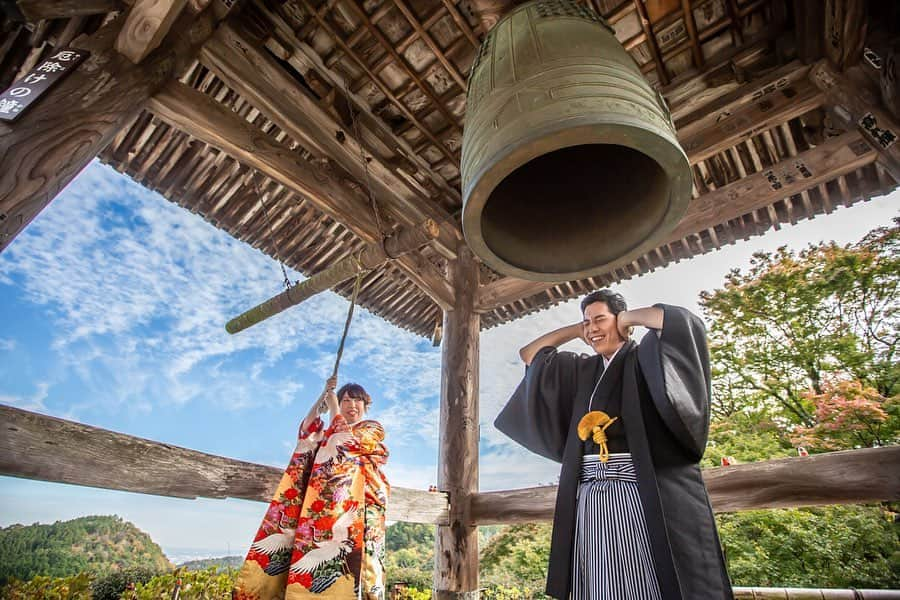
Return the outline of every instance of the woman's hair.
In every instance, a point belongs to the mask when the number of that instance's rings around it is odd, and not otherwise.
[[[602,289],[588,294],[581,302],[581,312],[583,314],[588,305],[598,302],[605,303],[612,314],[617,315],[621,312],[627,311],[627,305],[624,297],[620,294],[609,289]]]
[[[370,396],[361,385],[354,383],[347,383],[340,388],[336,394],[339,402],[345,393],[352,398],[361,399],[363,400],[366,408],[368,408],[372,401]]]

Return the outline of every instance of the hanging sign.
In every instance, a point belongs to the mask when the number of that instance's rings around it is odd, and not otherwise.
[[[52,87],[57,82],[69,73],[75,70],[81,62],[89,56],[89,51],[78,49],[65,49],[57,52],[37,65],[24,77],[14,82],[10,88],[0,94],[0,121],[13,121]]]

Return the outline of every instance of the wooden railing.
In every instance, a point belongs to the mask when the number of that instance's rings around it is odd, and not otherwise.
[[[281,468],[222,457],[10,407],[0,405],[0,474],[47,481],[182,498],[236,498],[266,502],[271,498],[283,472]],[[714,511],[729,512],[752,509],[900,500],[900,445],[830,453],[703,470]],[[474,494],[470,511],[473,525],[551,520],[557,487],[548,486]],[[450,506],[447,493],[393,487],[387,518],[394,521],[447,524]]]

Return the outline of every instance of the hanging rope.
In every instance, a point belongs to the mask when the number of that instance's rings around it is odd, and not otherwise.
[[[362,278],[366,271],[363,268],[357,255],[357,273],[351,298],[347,316],[338,348],[336,357],[331,377],[336,377],[338,373],[340,363],[348,334],[359,292]],[[318,407],[319,414],[327,412],[327,405],[323,400]]]
[[[256,192],[263,211],[269,235],[270,242],[276,259],[279,263],[283,274],[283,283],[288,292],[292,285],[287,273],[285,265],[274,237],[274,231],[269,216],[264,197],[256,177],[252,178]]]
[[[356,142],[359,149],[360,159],[363,167],[366,191],[374,217],[377,230],[383,244],[388,232],[386,232],[383,226],[377,201],[374,195],[372,188],[371,178],[368,166],[368,160],[365,154],[356,110],[350,100],[350,93],[349,89],[346,85],[344,89],[345,95],[345,99],[349,112]],[[392,258],[389,253],[385,253]]]

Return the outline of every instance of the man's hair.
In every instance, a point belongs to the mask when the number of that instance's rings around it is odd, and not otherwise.
[[[337,392],[337,396],[339,403],[345,392],[350,398],[362,399],[367,407],[371,404],[372,401],[370,396],[361,385],[354,383],[347,383],[340,388]]]
[[[609,289],[602,289],[591,293],[584,297],[581,303],[581,309],[582,315],[589,305],[598,302],[605,303],[612,314],[617,315],[621,312],[627,311],[627,303],[622,295]]]

